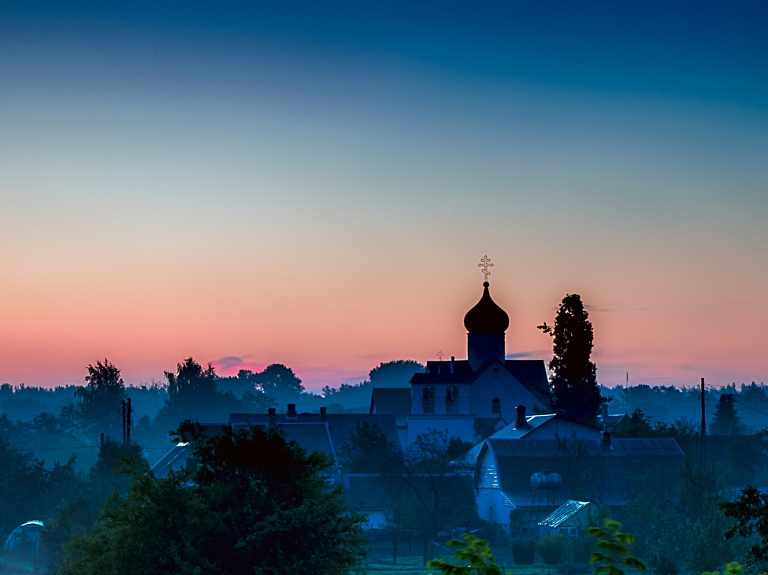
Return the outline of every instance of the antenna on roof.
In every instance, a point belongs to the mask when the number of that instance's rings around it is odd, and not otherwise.
[[[439,361],[442,361],[442,359],[446,354],[441,350],[439,350],[436,354],[437,358],[438,356]]]

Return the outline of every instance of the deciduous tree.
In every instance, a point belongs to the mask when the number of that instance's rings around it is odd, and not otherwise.
[[[196,465],[182,472],[171,472],[167,478],[157,479],[151,474],[137,474],[127,497],[113,499],[92,531],[72,544],[65,575],[201,574],[288,575],[307,573],[322,575],[346,575],[360,567],[364,552],[361,525],[364,516],[345,510],[341,487],[330,485],[326,475],[330,468],[328,458],[316,452],[309,453],[284,437],[280,431],[255,427],[233,430],[225,426],[218,434],[206,434],[198,424],[185,424],[179,428],[177,438],[192,441]]]
[[[95,366],[90,364],[86,367],[88,372],[85,379],[87,385],[76,390],[75,395],[79,402],[77,406],[77,418],[82,429],[92,438],[97,437],[102,432],[109,436],[116,437],[122,435],[120,410],[121,402],[126,397],[125,386],[119,369],[105,358],[104,362],[98,361]]]

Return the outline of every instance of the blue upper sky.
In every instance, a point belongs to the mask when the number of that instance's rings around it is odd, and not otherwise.
[[[580,293],[593,311],[601,382],[622,382],[626,370],[639,378],[686,384],[707,373],[721,382],[768,380],[767,335],[747,327],[768,324],[763,300],[768,267],[768,4],[764,2],[457,2],[416,0],[405,2],[0,2],[0,261],[0,381],[55,382],[80,380],[83,366],[105,356],[125,367],[128,381],[149,380],[189,354],[204,362],[234,356],[256,365],[282,360],[319,385],[363,374],[379,361],[404,357],[426,361],[439,349],[463,357],[461,317],[477,296],[476,262],[485,254],[494,259],[493,294],[511,313],[508,352],[547,358],[549,342],[534,326],[549,320],[564,293]]]

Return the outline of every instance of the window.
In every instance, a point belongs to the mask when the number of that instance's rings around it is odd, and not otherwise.
[[[501,403],[499,398],[493,398],[492,401],[492,413],[495,414],[501,414]]]
[[[423,400],[423,413],[428,414],[434,413],[435,399],[435,391],[433,386],[427,386],[423,388],[422,396]]]
[[[452,385],[447,388],[446,393],[445,399],[446,405],[446,412],[450,414],[456,414],[458,409],[458,405],[459,391],[458,387]]]

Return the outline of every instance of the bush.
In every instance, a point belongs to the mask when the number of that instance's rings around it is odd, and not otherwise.
[[[649,564],[653,571],[657,575],[677,575],[680,571],[680,566],[674,558],[664,553],[658,553],[651,557]]]
[[[564,536],[558,535],[556,536],[548,536],[541,539],[537,545],[537,549],[543,561],[547,565],[556,565],[564,562],[566,557],[567,547],[567,543]]]
[[[511,544],[512,553],[515,564],[520,565],[531,565],[535,562],[536,545],[536,541],[531,539],[512,539]]]
[[[595,542],[594,538],[583,536],[571,538],[569,542],[570,552],[570,561],[579,564],[588,564],[590,561],[592,549],[594,546]]]

